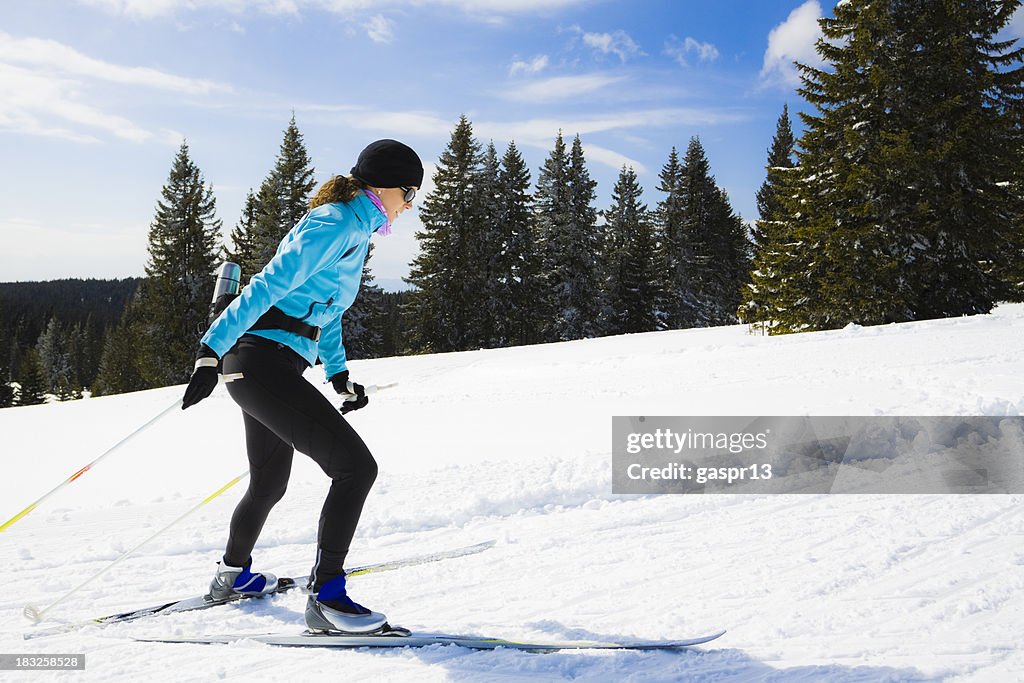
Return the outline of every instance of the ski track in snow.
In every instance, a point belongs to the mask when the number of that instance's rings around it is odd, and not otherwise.
[[[0,681],[311,680],[330,672],[351,680],[422,681],[1024,681],[1024,657],[1019,648],[1024,618],[1024,496],[788,495],[624,496],[611,495],[611,415],[866,415],[1019,414],[1024,402],[1020,380],[1024,343],[1024,305],[1005,305],[984,316],[769,338],[751,335],[742,327],[636,335],[533,347],[352,362],[353,378],[370,383],[401,382],[351,418],[382,467],[349,556],[351,566],[451,548],[493,538],[498,545],[480,554],[351,579],[352,595],[407,627],[528,639],[671,639],[730,629],[720,640],[683,652],[474,652],[451,646],[404,651],[322,651],[283,649],[243,641],[227,646],[140,644],[132,637],[301,631],[305,596],[298,591],[268,599],[24,641],[23,605],[47,606],[246,468],[237,409],[221,389],[198,407],[162,420],[0,536],[0,559],[16,589],[0,596],[0,653],[86,653],[86,672],[0,672]],[[180,397],[182,387],[0,412],[6,473],[0,482],[0,523]],[[51,612],[50,626],[200,593],[213,573],[242,484],[213,501]],[[326,478],[298,454],[288,494],[271,515],[254,555],[257,566],[288,576],[309,571]]]

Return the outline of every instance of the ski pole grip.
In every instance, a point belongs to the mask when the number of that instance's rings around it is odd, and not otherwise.
[[[378,393],[379,391],[397,386],[397,382],[383,385],[364,385],[364,391],[367,396]],[[353,383],[348,380],[347,385],[348,392],[341,396],[346,400],[352,400],[357,398],[357,394],[355,393]]]

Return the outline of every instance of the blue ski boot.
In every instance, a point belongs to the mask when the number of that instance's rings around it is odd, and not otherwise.
[[[236,594],[252,596],[264,595],[274,592],[278,587],[278,580],[275,575],[267,573],[255,573],[250,572],[251,562],[251,557],[244,567],[234,567],[225,564],[223,560],[219,562],[217,572],[210,585],[209,596],[215,600],[223,600]]]
[[[309,595],[305,611],[306,625],[311,632],[320,633],[367,634],[384,631],[387,627],[386,615],[369,610],[355,602],[347,595],[345,575],[341,574],[325,583],[317,592]]]

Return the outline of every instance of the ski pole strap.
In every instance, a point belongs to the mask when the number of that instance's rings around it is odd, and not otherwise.
[[[267,311],[248,329],[255,330],[280,329],[319,343],[321,333],[321,329],[288,315],[276,307],[272,307]]]

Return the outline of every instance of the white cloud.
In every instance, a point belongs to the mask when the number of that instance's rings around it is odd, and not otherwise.
[[[562,130],[569,136],[577,134],[584,135],[632,129],[703,127],[741,122],[748,118],[743,115],[712,109],[688,108],[663,108],[610,113],[581,117],[550,117],[521,120],[473,120],[474,135],[481,140],[510,141],[548,149],[555,131]],[[375,110],[357,106],[321,105],[309,103],[295,107],[305,120],[315,115],[321,123],[387,134],[398,138],[415,137],[447,139],[456,123],[455,118],[424,111]],[[638,163],[617,156],[614,164],[617,169],[625,162],[640,170]]]
[[[151,131],[118,114],[107,111],[88,97],[89,86],[101,82],[146,87],[193,95],[231,89],[209,81],[181,77],[148,68],[126,67],[97,60],[55,41],[30,38],[16,38],[0,31],[0,129],[22,134],[58,138],[80,143],[98,143],[102,134],[138,143],[149,142],[172,145],[180,143],[181,135],[173,130]]]
[[[692,53],[696,53],[698,61],[703,62],[715,61],[719,58],[720,54],[716,46],[711,43],[699,41],[692,37],[688,36],[682,42],[673,34],[666,43],[664,54],[673,58],[682,66],[689,66],[687,57]]]
[[[808,0],[791,12],[785,21],[773,28],[768,37],[768,46],[764,56],[764,61],[760,76],[763,83],[792,87],[800,83],[798,72],[792,62],[797,61],[808,65],[819,66],[823,63],[815,48],[815,42],[823,36],[818,21],[822,16],[822,9],[818,0]]]
[[[548,66],[549,60],[547,54],[536,57],[529,61],[516,60],[512,64],[509,72],[511,76],[515,76],[521,74],[531,75],[540,72]]]
[[[539,118],[517,121],[474,121],[474,131],[481,139],[512,140],[543,149],[549,149],[554,131],[563,130],[567,136],[592,134],[632,129],[677,128],[717,125],[743,121],[746,117],[740,115],[709,109],[681,108],[668,108],[609,113],[587,117]],[[623,161],[617,160],[614,167],[620,168]]]
[[[643,55],[639,45],[624,31],[618,30],[612,33],[590,33],[584,32],[578,27],[574,27],[582,33],[582,38],[585,44],[597,50],[603,54],[613,54],[619,57],[620,61],[624,63],[632,57]]]
[[[631,167],[639,174],[643,174],[647,173],[647,169],[645,165],[638,161],[612,150],[592,144],[586,143],[583,145],[584,153],[588,161],[594,161],[607,166],[616,170],[621,170],[623,166]]]
[[[387,44],[393,42],[394,38],[394,22],[379,14],[370,18],[367,30],[367,34],[374,42]]]
[[[87,56],[74,49],[52,40],[33,38],[18,38],[0,31],[0,63],[19,64],[60,72],[64,74],[84,77],[127,85],[139,85],[194,95],[205,94],[216,91],[231,91],[230,87],[207,80],[182,77],[145,67],[126,67],[105,62]]]
[[[497,94],[501,97],[511,100],[538,103],[569,99],[596,92],[610,85],[622,81],[624,77],[601,74],[591,74],[589,75],[554,77],[542,80],[530,82],[503,90]]]
[[[135,142],[144,142],[152,138],[154,134],[141,128],[123,117],[107,113],[82,101],[74,82],[39,74],[13,66],[0,63],[0,128],[19,133],[61,138],[80,143],[99,142],[94,133],[101,131]]]
[[[296,105],[296,110],[316,116],[320,122],[330,125],[340,125],[348,128],[380,132],[395,137],[413,136],[431,138],[448,138],[456,120],[449,118],[443,118],[430,112],[385,110],[381,111],[370,110],[363,107],[344,105],[340,106],[311,104]]]

